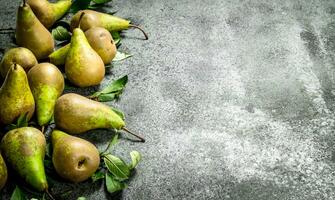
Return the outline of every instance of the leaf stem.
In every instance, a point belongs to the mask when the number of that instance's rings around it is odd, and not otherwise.
[[[130,24],[129,27],[138,29],[142,32],[145,37],[145,40],[148,40],[148,36],[146,32],[140,27],[136,25]]]
[[[140,138],[140,142],[143,142],[144,144],[145,140],[143,137],[136,134],[132,132],[125,127],[124,127],[121,129],[128,133],[138,138],[139,140]]]

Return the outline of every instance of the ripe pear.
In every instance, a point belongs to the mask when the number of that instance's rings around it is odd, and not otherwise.
[[[35,108],[35,104],[33,96],[29,87],[28,81],[25,70],[21,66],[17,64],[13,64],[9,70],[2,86],[0,89],[0,100],[1,104],[0,109],[0,124],[7,125],[13,123],[20,115],[28,113],[26,118],[30,119],[34,112]]]
[[[100,158],[98,149],[91,143],[83,139],[69,135],[63,132],[55,129],[52,133],[52,142],[53,148],[52,161],[56,171],[61,177],[69,181],[77,183],[87,180],[98,168],[100,163]]]
[[[0,191],[3,188],[6,183],[8,176],[7,172],[7,168],[4,160],[3,159],[3,158],[0,153]]]
[[[84,33],[80,28],[75,28],[71,40],[71,45],[65,61],[65,71],[66,75],[70,82],[79,87],[85,87],[97,85],[103,80],[105,73],[105,68],[104,63],[100,56],[94,51],[88,42]]]
[[[72,17],[71,22],[71,29],[73,29],[79,25],[79,21],[80,23],[81,29],[85,31],[93,27],[102,27],[106,29],[111,32],[114,31],[118,31],[125,30],[131,28],[136,28],[140,30],[141,30],[144,35],[147,41],[148,37],[146,33],[139,27],[130,23],[130,21],[108,14],[95,11],[91,10],[83,10],[78,12]],[[85,14],[81,21],[79,20],[82,13],[86,13]]]
[[[110,33],[106,29],[99,27],[95,27],[88,29],[85,33],[85,35],[90,45],[98,54],[102,59],[104,63],[105,64],[109,64],[114,58],[116,54],[117,49],[113,39]],[[50,62],[56,65],[64,65],[65,63],[66,57],[68,52],[70,48],[70,44],[68,44],[64,46],[55,51],[51,54],[49,56]]]
[[[1,142],[1,150],[6,161],[11,168],[22,178],[31,186],[35,189],[39,191],[47,191],[48,187],[43,163],[45,154],[46,146],[46,141],[44,136],[42,132],[35,128],[31,127],[24,127],[9,131],[3,138]]]
[[[27,71],[38,63],[36,58],[32,52],[28,49],[23,47],[17,47],[19,48],[14,48],[10,49],[7,51],[5,53],[0,64],[0,72],[2,77],[5,78],[9,69],[14,63],[18,64],[22,67],[23,67],[25,71]]]
[[[62,93],[64,89],[64,77],[60,71],[57,67],[50,63],[42,63],[33,67],[28,73],[28,79],[31,90],[35,100],[36,105],[36,113],[38,124],[42,126],[46,125],[51,119],[53,115],[55,103],[58,98]]]
[[[37,18],[33,12],[28,4],[24,1],[23,5],[19,7],[17,15],[16,30],[16,41],[19,46],[25,47],[31,50],[39,61],[39,59],[47,58],[48,55],[53,52],[54,46],[54,42],[53,38],[51,34],[41,23]]]
[[[46,28],[50,28],[53,24],[63,16],[64,16],[69,9],[70,9],[72,2],[72,0],[60,0],[54,3],[50,3],[49,1],[45,0],[27,0],[27,4],[29,4],[35,15]]]
[[[54,116],[55,118],[56,127],[67,132],[71,134],[76,134],[85,132],[89,130],[101,128],[107,128],[122,129],[125,125],[125,123],[119,115],[114,112],[111,108],[104,104],[99,102],[94,101],[80,95],[71,93],[61,96],[56,103]]]

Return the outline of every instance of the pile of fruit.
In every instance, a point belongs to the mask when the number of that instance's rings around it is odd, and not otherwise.
[[[0,145],[0,191],[12,176],[16,186],[11,199],[22,199],[22,188],[27,187],[37,191],[54,199],[47,180],[46,165],[48,157],[51,164],[50,168],[64,181],[77,183],[90,179],[96,181],[105,178],[107,191],[111,193],[121,190],[126,186],[125,182],[142,157],[136,150],[130,153],[132,162],[128,165],[121,159],[109,153],[109,148],[116,143],[118,138],[116,134],[105,151],[99,152],[95,145],[81,138],[70,135],[83,133],[90,130],[104,128],[124,131],[136,137],[143,143],[145,139],[133,133],[125,127],[124,115],[119,111],[99,102],[99,99],[113,99],[121,93],[127,77],[117,80],[106,88],[87,97],[72,93],[64,94],[65,78],[75,87],[86,87],[99,85],[105,77],[105,65],[111,64],[117,53],[117,46],[111,35],[130,28],[138,28],[143,32],[146,39],[148,38],[144,31],[139,27],[122,18],[92,10],[81,10],[74,14],[69,25],[70,43],[63,46],[55,51],[55,42],[50,30],[69,10],[73,4],[72,0],[60,0],[55,3],[51,3],[46,0],[24,0],[17,12],[15,35],[17,47],[6,51],[0,64],[0,76],[3,81],[0,91],[0,126],[3,133]],[[51,133],[51,145],[47,145],[48,141],[45,136],[45,129]],[[81,2],[78,0],[73,3]]]

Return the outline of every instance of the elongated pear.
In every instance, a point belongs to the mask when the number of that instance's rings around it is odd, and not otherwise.
[[[42,126],[46,125],[51,119],[53,115],[54,111],[54,107],[57,99],[62,93],[64,89],[64,77],[60,71],[57,67],[50,63],[42,63],[33,67],[28,73],[28,79],[31,90],[35,100],[36,112],[37,120],[39,125]]]
[[[40,21],[46,28],[50,28],[56,21],[66,14],[66,12],[70,9],[72,2],[72,0],[60,0],[54,3],[52,3],[46,0],[27,0],[27,2],[30,6],[36,16]]]
[[[36,58],[32,52],[28,49],[23,47],[20,47],[16,48],[12,48],[5,52],[5,53],[0,64],[0,72],[2,77],[5,78],[9,69],[14,63],[18,64],[22,67],[23,67],[25,71],[27,71],[38,63]]]
[[[0,191],[3,188],[7,181],[8,176],[7,169],[5,162],[3,159],[3,158],[0,153]]]
[[[140,30],[141,30],[145,37],[145,39],[149,39],[146,33],[139,27],[135,25],[131,24],[132,23],[128,20],[123,19],[109,14],[99,12],[91,10],[82,10],[77,13],[72,17],[71,22],[71,28],[73,29],[79,26],[79,20],[82,13],[85,13],[85,15],[82,19],[80,23],[80,25],[83,31],[85,31],[93,27],[102,27],[106,29],[111,32],[114,31],[118,31],[125,30],[131,28],[136,28]]]
[[[33,12],[28,4],[25,2],[18,8],[16,27],[16,41],[19,46],[25,47],[32,51],[38,60],[41,59],[47,58],[49,54],[53,52],[54,46],[54,41],[51,34],[41,23],[37,18]]]
[[[99,55],[92,48],[88,42],[84,33],[80,28],[75,28],[71,40],[71,45],[68,53],[66,58],[65,67],[65,71],[66,75],[70,82],[79,87],[85,87],[97,85],[103,80],[105,73],[105,67],[103,61]]]
[[[98,169],[100,162],[100,158],[98,149],[91,143],[83,139],[69,135],[63,132],[55,129],[52,133],[52,141],[53,151],[52,158],[53,164],[57,173],[63,178],[69,181],[77,183],[86,180],[91,177],[94,172]]]
[[[99,27],[95,27],[88,29],[85,33],[85,35],[90,45],[98,54],[102,59],[104,63],[105,64],[109,64],[113,60],[115,56],[117,51],[116,46],[113,39],[111,35],[106,29]],[[70,48],[70,44],[68,44],[64,46],[55,51],[51,54],[49,56],[50,62],[56,65],[64,65],[66,60],[66,57]]]
[[[6,78],[0,90],[0,100],[1,104],[0,109],[0,124],[5,125],[13,123],[20,115],[28,113],[27,116],[29,120],[32,116],[35,109],[35,104],[34,99],[29,86],[28,81],[25,70],[21,66],[17,64],[13,64],[9,70],[7,74]]]
[[[46,145],[46,141],[44,135],[38,129],[30,127],[24,127],[9,131],[3,138],[1,142],[1,150],[5,159],[12,169],[31,186],[35,189],[39,191],[47,191],[48,187],[43,163],[45,154]]]

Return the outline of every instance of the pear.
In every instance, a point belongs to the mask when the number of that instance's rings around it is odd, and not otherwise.
[[[22,178],[31,186],[35,189],[39,191],[47,191],[48,187],[43,163],[45,154],[46,146],[46,141],[44,135],[38,129],[31,127],[24,127],[9,131],[3,138],[1,142],[1,150],[6,161],[11,168]]]
[[[30,119],[34,113],[35,105],[34,99],[30,89],[27,78],[26,73],[22,67],[17,64],[13,64],[9,70],[2,86],[0,89],[0,100],[1,104],[0,109],[0,124],[7,125],[13,123],[20,115],[27,114],[27,118]]]
[[[53,52],[54,46],[54,42],[53,38],[51,34],[41,23],[37,18],[33,12],[28,4],[24,0],[24,4],[19,7],[17,15],[16,30],[16,41],[19,46],[25,47],[31,50],[34,54],[38,60],[41,59],[47,58],[48,55]]]
[[[136,28],[140,30],[141,30],[144,35],[147,41],[148,37],[146,33],[139,27],[130,23],[130,21],[111,15],[91,10],[83,10],[78,12],[72,17],[71,22],[71,30],[78,26],[80,22],[81,29],[85,31],[93,27],[102,27],[106,29],[111,32],[114,31],[118,31],[125,30],[131,28]],[[82,13],[85,13],[85,15],[81,21],[79,20]]]
[[[85,87],[97,85],[103,80],[105,73],[105,68],[104,63],[100,56],[94,51],[88,42],[84,33],[80,28],[75,28],[71,40],[71,45],[65,61],[65,71],[66,75],[70,82],[79,87]]]
[[[91,143],[83,139],[69,135],[63,132],[55,129],[52,133],[52,142],[53,148],[52,161],[56,171],[61,177],[69,181],[77,183],[87,180],[98,169],[100,162],[100,157],[98,149]]]
[[[0,64],[0,72],[2,77],[5,78],[9,69],[14,63],[18,64],[22,67],[23,67],[25,71],[27,71],[38,63],[36,58],[32,52],[28,49],[23,47],[17,47],[19,48],[14,48],[10,49],[7,51],[5,53]]]
[[[64,89],[64,77],[60,71],[57,67],[50,63],[42,63],[33,67],[28,73],[28,79],[31,90],[35,100],[36,112],[37,120],[39,125],[42,126],[46,125],[51,119],[53,115],[55,103],[58,98],[62,93]]]
[[[114,58],[116,54],[117,49],[113,39],[110,33],[106,29],[99,27],[95,27],[88,29],[85,33],[85,35],[90,45],[98,54],[102,59],[105,64],[109,64]],[[66,57],[68,52],[70,48],[70,44],[68,44],[64,46],[55,51],[51,54],[49,56],[50,62],[56,65],[64,65],[65,63]]]
[[[53,24],[63,16],[64,16],[69,9],[70,9],[72,2],[72,0],[60,0],[55,3],[50,3],[49,1],[45,0],[27,0],[27,4],[29,4],[35,15],[46,28],[50,28]]]
[[[7,168],[4,160],[3,159],[3,158],[0,153],[0,191],[3,188],[6,183],[8,176],[7,172]]]

